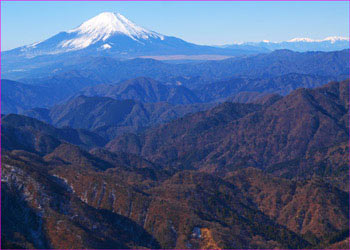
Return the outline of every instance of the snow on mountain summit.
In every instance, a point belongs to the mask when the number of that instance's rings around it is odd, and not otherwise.
[[[332,43],[335,43],[337,41],[348,41],[349,39],[349,38],[337,36],[330,36],[332,37],[327,37],[324,39],[319,39],[303,38],[296,38],[286,41],[289,42],[323,42],[328,41]]]
[[[8,55],[12,55],[12,57],[33,58],[40,56],[51,56],[65,54],[69,57],[70,55],[89,56],[111,55],[115,57],[128,58],[137,56],[171,54],[198,54],[198,52],[205,54],[211,54],[215,53],[222,54],[231,53],[231,51],[227,52],[221,49],[189,43],[179,38],[171,36],[166,36],[142,27],[134,23],[119,13],[104,12],[84,22],[76,28],[60,32],[53,36],[40,42],[16,48],[5,53]]]
[[[164,36],[152,31],[150,31],[135,24],[126,18],[122,15],[118,13],[104,12],[86,21],[76,28],[68,31],[69,35],[73,35],[72,39],[62,41],[59,45],[63,48],[72,49],[82,49],[87,47],[99,41],[105,41],[109,38],[114,35],[124,35],[138,42],[141,39],[158,38],[162,40],[164,39]]]

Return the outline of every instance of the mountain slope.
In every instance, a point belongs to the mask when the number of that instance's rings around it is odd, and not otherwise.
[[[316,244],[338,231],[344,230],[347,226],[346,224],[348,211],[346,203],[348,203],[348,194],[337,189],[328,184],[324,183],[323,180],[315,178],[302,182],[288,180],[281,178],[277,178],[271,175],[264,173],[260,170],[253,168],[248,168],[241,171],[234,172],[225,178],[225,180],[235,184],[245,197],[249,197],[258,206],[260,210],[292,231],[303,235],[310,240],[315,241]],[[318,222],[323,220],[322,225]],[[339,207],[343,211],[338,211]]]
[[[48,173],[47,163],[33,160],[18,159],[15,155],[8,154],[2,157],[2,201],[1,212],[6,215],[1,222],[2,229],[1,238],[3,247],[30,248],[59,248],[63,249],[70,248],[159,248],[158,242],[141,227],[126,217],[101,209],[96,209],[81,201],[63,181]]]
[[[323,87],[312,90],[299,89],[269,106],[243,113],[239,116],[232,116],[232,111],[238,108],[237,104],[224,104],[206,112],[187,116],[159,127],[147,131],[139,135],[130,134],[119,137],[109,143],[106,147],[113,151],[124,151],[139,154],[155,162],[188,168],[203,168],[209,171],[226,171],[242,166],[266,167],[270,164],[291,160],[304,155],[308,151],[330,146],[348,140],[348,81],[339,83],[331,83]],[[228,109],[223,107],[233,107]]]
[[[96,134],[88,131],[87,130],[67,128],[58,129],[50,125],[29,117],[20,115],[10,114],[1,117],[1,126],[2,134],[1,132],[2,150],[11,150],[18,149],[41,154],[46,154],[52,151],[62,143],[64,142],[68,142],[82,147],[88,149],[95,147],[103,147],[107,141],[103,138]]]
[[[52,154],[46,156],[41,160],[32,160],[28,154],[23,158],[24,152],[15,151],[7,154],[3,162],[5,166],[3,177],[3,186],[12,188],[12,193],[19,193],[20,183],[25,190],[35,187],[30,190],[31,195],[26,200],[29,206],[41,214],[42,229],[37,229],[36,224],[27,224],[27,231],[21,232],[24,237],[30,237],[30,231],[36,230],[47,234],[45,242],[56,247],[65,247],[69,245],[80,247],[84,246],[106,248],[145,246],[156,248],[178,248],[207,247],[214,246],[222,248],[229,248],[234,246],[245,247],[255,247],[274,246],[298,248],[308,246],[308,242],[289,230],[275,223],[262,213],[249,206],[249,202],[239,194],[235,193],[235,187],[221,179],[203,173],[185,172],[179,173],[158,184],[151,180],[151,186],[147,185],[140,191],[141,183],[133,171],[126,171],[121,167],[101,172],[75,162],[63,161],[58,164],[53,161]],[[11,226],[13,214],[9,212],[12,207],[10,202],[5,202],[6,206],[1,208],[9,214],[9,218],[4,225]],[[8,228],[6,240],[21,245],[28,244],[15,239]],[[17,204],[18,216],[27,216],[20,209],[26,209],[24,204]],[[10,194],[4,192],[3,199],[9,199]],[[199,230],[203,236],[199,237],[195,234]],[[62,237],[67,237],[67,241],[58,241]],[[40,238],[33,240],[34,244],[38,244]],[[130,180],[134,180],[137,185],[131,185]],[[264,226],[259,225],[258,221],[263,222]],[[67,154],[61,154],[64,159]],[[64,227],[56,226],[62,223]],[[11,174],[16,178],[9,178]],[[89,229],[84,231],[80,227]]]
[[[74,94],[81,89],[96,84],[98,82],[80,75],[76,72],[71,72],[67,73],[59,74],[49,78],[32,80],[25,83],[3,79],[1,81],[2,86],[1,99],[2,114],[15,113],[21,113],[29,109],[40,107],[49,107],[62,101]]]
[[[265,175],[260,171],[252,169],[235,172],[224,180],[211,174],[192,171],[183,171],[170,175],[151,163],[141,159],[136,167],[133,160],[128,163],[123,156],[101,151],[94,151],[95,159],[91,160],[89,153],[73,149],[69,144],[62,144],[58,149],[42,158],[25,152],[16,150],[5,154],[2,162],[4,167],[2,184],[4,190],[2,208],[9,216],[2,222],[6,231],[2,238],[6,243],[37,247],[42,242],[57,247],[69,247],[67,246],[108,248],[144,246],[155,248],[292,248],[309,248],[320,242],[330,233],[340,233],[347,225],[347,210],[346,193],[330,187],[321,182],[294,182]],[[34,210],[33,218],[26,226],[25,230],[20,232],[23,236],[22,240],[14,238],[10,228],[19,221],[14,218],[28,218],[28,206]],[[96,155],[103,155],[111,160],[111,167],[104,171],[94,167],[97,159],[99,164],[105,162]],[[27,204],[13,201],[13,194],[20,197],[22,193],[19,188],[30,189],[30,196],[23,199]],[[282,206],[282,213],[276,216],[274,207]],[[302,234],[298,226],[300,219],[305,221]],[[38,238],[32,239],[30,231],[37,231]],[[319,204],[323,204],[322,209],[313,209]],[[302,210],[307,211],[307,216],[302,217]],[[324,220],[318,220],[319,216],[321,211]],[[153,171],[160,177],[149,175]],[[64,236],[68,241],[59,241]],[[338,211],[336,217],[331,211]],[[126,159],[138,159],[134,156]],[[43,224],[38,227],[36,221]],[[81,226],[89,230],[80,230]],[[80,157],[86,161],[79,162]],[[263,196],[264,192],[271,196]],[[36,219],[37,213],[42,215]],[[316,203],[310,202],[316,199]]]

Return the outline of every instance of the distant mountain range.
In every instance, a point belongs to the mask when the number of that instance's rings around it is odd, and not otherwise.
[[[235,49],[242,48],[240,49],[257,48],[270,50],[287,49],[300,52],[311,51],[329,51],[340,50],[349,48],[349,37],[344,37],[335,36],[331,37],[328,37],[324,39],[299,38],[295,38],[287,41],[277,42],[273,42],[265,40],[260,42],[248,42],[219,46],[217,47]]]
[[[138,101],[128,99],[116,100],[108,97],[98,96],[90,97],[82,96],[78,96],[67,101],[66,103],[54,106],[50,109],[38,108],[23,112],[25,115],[30,116],[58,127],[67,127],[85,129],[92,131],[106,138],[111,139],[119,135],[130,132],[136,133],[154,125],[165,123],[188,114],[208,109],[214,104],[199,104],[173,105],[165,102],[149,103],[142,103]]]
[[[349,70],[348,50],[332,52],[295,52],[287,50],[279,50],[266,54],[193,64],[169,64],[151,59],[137,59],[122,61],[109,58],[97,58],[68,66],[60,71],[53,73],[44,68],[42,73],[38,73],[41,77],[26,78],[20,81],[2,80],[2,90],[1,97],[2,113],[20,113],[37,107],[49,108],[64,101],[73,96],[79,95],[109,97],[120,100],[131,99],[147,103],[168,102],[175,105],[182,104],[223,101],[227,98],[233,99],[242,92],[269,93],[276,93],[284,95],[299,87],[316,87],[333,80],[342,80],[348,78]]]
[[[150,103],[165,102],[172,104],[185,104],[200,103],[201,101],[194,92],[187,88],[181,85],[171,84],[165,84],[150,78],[142,77],[137,78],[128,80],[124,82],[117,84],[101,84],[90,87],[88,87],[77,93],[77,95],[94,96],[99,96],[110,97],[115,99],[122,100],[131,99],[146,103]]]
[[[348,57],[349,50],[345,50],[328,52],[294,52],[290,50],[277,50],[273,52],[247,56],[243,56],[216,61],[208,61],[204,62],[172,64],[152,59],[145,59],[141,58],[126,60],[122,60],[109,57],[79,57],[53,62],[44,60],[40,65],[34,66],[37,62],[29,60],[27,65],[20,64],[21,69],[13,71],[6,63],[2,67],[2,79],[22,80],[22,82],[33,83],[55,81],[62,74],[68,78],[79,76],[92,80],[96,83],[106,83],[119,81],[137,77],[149,77],[163,81],[172,78],[181,77],[185,79],[187,77],[201,77],[200,81],[228,78],[235,76],[241,76],[258,77],[264,75],[281,75],[289,73],[297,73],[327,75],[347,75],[349,62]]]

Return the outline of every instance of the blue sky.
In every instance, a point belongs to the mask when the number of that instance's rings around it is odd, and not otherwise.
[[[166,35],[172,35],[197,44],[229,44],[235,42],[268,40],[273,41],[280,41],[298,37],[309,37],[315,39],[320,39],[329,36],[349,36],[349,2],[7,2],[1,1],[1,49],[6,50],[46,39],[59,32],[71,29],[79,25],[84,21],[104,11],[118,12],[139,25]]]

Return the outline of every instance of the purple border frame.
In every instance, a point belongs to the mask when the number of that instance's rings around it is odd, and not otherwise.
[[[331,0],[333,1],[327,0],[213,0],[156,0],[152,0],[149,2],[165,2],[169,1],[174,2],[349,2],[349,0]],[[1,6],[2,6],[1,2],[18,2],[22,0],[0,0],[0,51],[2,53],[1,42]],[[57,0],[57,2],[98,2],[95,0]],[[1,118],[0,120],[0,179],[1,177]],[[52,0],[31,0],[33,1],[25,0],[22,2],[49,2]],[[127,2],[131,1],[136,2],[147,2],[147,0],[118,0],[121,2]],[[0,101],[1,101],[1,54],[0,52]],[[349,208],[350,206],[350,174],[349,176]],[[247,250],[272,250],[270,249],[244,249]],[[108,2],[119,2],[114,0],[102,0]],[[348,159],[350,163],[350,152],[348,152]],[[331,250],[329,249],[313,249],[316,250]],[[1,238],[1,223],[0,225],[0,240]],[[0,211],[0,224],[1,222],[1,209]],[[350,49],[349,51],[349,62],[350,60]],[[350,78],[350,67],[349,69],[349,80]],[[0,198],[1,196],[1,185],[0,187]],[[1,103],[0,104],[0,115],[1,113]],[[350,13],[350,3],[349,5],[349,15]],[[350,139],[348,143],[350,149]],[[0,210],[1,208],[1,198],[0,200]],[[1,246],[1,239],[0,242],[0,249],[2,249]],[[349,35],[350,33],[350,24],[349,26]],[[349,219],[350,217],[350,208],[349,210]],[[84,249],[87,250],[95,250],[93,249]],[[173,249],[164,249],[167,250],[175,250]],[[290,250],[298,250],[296,249],[287,249]],[[349,221],[349,229],[350,227],[350,219]],[[349,250],[350,248],[350,240],[349,242]],[[350,115],[349,117],[349,124],[350,122]],[[350,133],[350,126],[349,128],[349,135]],[[350,40],[349,41],[349,48],[350,46]],[[350,103],[348,102],[349,107],[350,107]],[[286,249],[279,249],[282,250],[288,250]],[[350,164],[348,168],[350,169]],[[80,250],[79,248],[75,250]],[[350,95],[350,88],[349,93]],[[349,235],[350,238],[350,232]],[[350,34],[349,37],[350,38]]]

